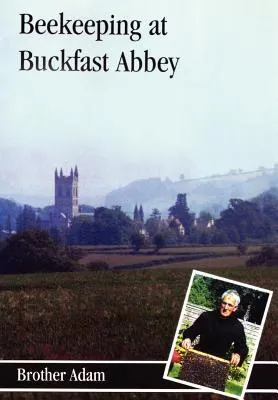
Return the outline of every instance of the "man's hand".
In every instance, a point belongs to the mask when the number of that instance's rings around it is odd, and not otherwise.
[[[237,366],[239,364],[240,360],[240,355],[237,353],[232,353],[232,356],[230,362],[231,364]]]
[[[188,337],[186,340],[185,338],[181,344],[183,348],[184,347],[186,349],[191,349],[192,347],[191,341]]]

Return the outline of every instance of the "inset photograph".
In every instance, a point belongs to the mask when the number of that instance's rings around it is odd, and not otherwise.
[[[248,383],[272,295],[272,291],[195,270],[193,270],[175,335],[163,378],[195,387],[205,389],[242,400]]]

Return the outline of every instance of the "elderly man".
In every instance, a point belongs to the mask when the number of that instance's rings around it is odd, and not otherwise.
[[[236,311],[240,302],[240,298],[238,294],[235,290],[228,290],[221,296],[221,303],[219,309],[214,311],[203,312],[191,326],[183,332],[183,338],[182,347],[189,349],[192,347],[192,341],[200,334],[200,341],[195,347],[195,349],[203,352],[223,358],[227,358],[229,350],[233,346],[232,354],[230,359],[230,363],[236,366],[241,366],[248,353],[248,348],[246,344],[246,339],[244,329],[242,325],[235,315],[235,311]]]

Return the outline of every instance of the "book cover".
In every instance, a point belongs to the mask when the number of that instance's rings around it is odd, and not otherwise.
[[[163,380],[163,374],[191,272],[195,269],[273,292],[272,298],[246,395],[248,400],[260,394],[274,395],[271,378],[277,365],[277,277],[278,175],[276,147],[278,122],[277,103],[278,82],[277,29],[278,5],[275,0],[146,1],[81,1],[2,0],[0,20],[0,100],[1,104],[0,189],[0,253],[2,334],[0,349],[6,380],[0,390],[39,390],[130,391],[122,397],[145,397],[143,390],[157,392],[158,397],[167,395],[158,391],[183,391],[174,395],[200,399],[218,396]],[[255,324],[260,301],[244,292],[239,316]],[[100,370],[81,362],[101,362],[110,369],[111,382],[104,382]],[[144,380],[144,367],[155,375],[153,381]],[[123,373],[115,372],[117,361],[130,364],[121,366]],[[35,360],[42,363],[28,368],[28,363]],[[155,363],[141,367],[140,362]],[[203,304],[210,304],[208,295]],[[80,363],[70,368],[72,361]]]

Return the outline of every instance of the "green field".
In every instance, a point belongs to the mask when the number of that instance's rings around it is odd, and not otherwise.
[[[223,245],[214,246],[210,245],[206,246],[202,245],[185,245],[183,246],[169,247],[163,248],[156,252],[154,247],[150,246],[141,248],[139,252],[135,252],[128,246],[81,246],[77,247],[81,253],[81,257],[78,263],[83,266],[91,262],[96,263],[100,261],[105,261],[108,265],[109,269],[152,268],[186,268],[190,269],[207,268],[233,268],[234,266],[243,267],[250,256],[259,252],[261,246],[249,246],[245,255],[239,256],[236,245]]]
[[[0,287],[1,326],[2,330],[0,347],[1,357],[5,359],[42,359],[145,360],[167,360],[191,273],[191,268],[168,268],[158,269],[112,270],[100,272],[79,272],[14,276],[1,276]],[[278,351],[277,328],[278,314],[278,300],[277,289],[278,268],[274,267],[256,268],[234,267],[229,269],[207,268],[206,271],[246,283],[273,290],[274,294],[257,355],[257,360],[276,360]]]

